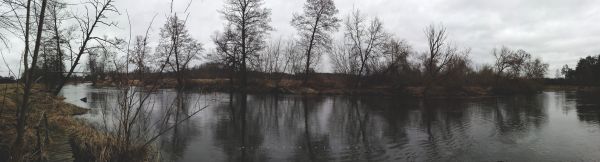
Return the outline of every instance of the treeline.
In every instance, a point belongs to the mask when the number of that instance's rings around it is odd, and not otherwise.
[[[229,84],[238,91],[245,92],[249,89],[249,84],[267,80],[277,83],[299,81],[301,87],[308,88],[320,87],[324,82],[315,76],[324,57],[329,57],[335,73],[332,85],[344,84],[340,89],[360,89],[376,87],[395,89],[412,86],[424,87],[425,91],[442,88],[459,90],[467,86],[493,87],[497,92],[534,91],[548,69],[548,65],[523,50],[516,50],[505,47],[491,51],[497,60],[491,65],[474,65],[470,60],[470,48],[462,48],[450,43],[446,28],[442,25],[431,25],[425,28],[424,36],[427,40],[427,51],[415,51],[409,43],[384,28],[383,22],[377,18],[372,18],[356,10],[341,19],[333,0],[307,0],[300,12],[295,13],[290,23],[296,30],[296,37],[287,39],[268,39],[270,32],[275,29],[271,26],[271,10],[265,7],[263,0],[224,0],[225,4],[219,11],[224,20],[224,28],[213,35],[211,43],[215,44],[215,49],[205,49],[204,44],[191,36],[186,25],[188,21],[195,21],[187,12],[190,6],[182,13],[171,9],[155,38],[152,38],[153,18],[142,35],[135,35],[129,30],[129,37],[110,38],[97,33],[102,29],[108,30],[115,29],[116,23],[112,21],[115,16],[126,16],[116,8],[114,0],[86,0],[82,3],[68,3],[62,0],[0,0],[0,40],[6,45],[11,35],[22,41],[23,51],[17,54],[22,60],[19,72],[11,71],[11,75],[21,72],[17,85],[24,90],[16,95],[19,100],[17,117],[15,141],[10,147],[13,162],[23,160],[21,155],[36,151],[26,147],[26,130],[32,127],[27,121],[32,102],[30,98],[35,83],[44,83],[51,93],[58,95],[64,85],[78,75],[84,75],[92,81],[110,80],[128,95],[132,84],[154,90],[161,88],[164,79],[174,79],[177,90],[184,90],[190,86],[189,80],[204,69],[190,69],[195,65],[206,61],[215,70],[221,70],[218,74],[229,78]],[[146,109],[127,95],[119,99],[123,118],[116,125],[121,129],[111,136],[117,139],[112,157],[116,159],[129,157],[128,153],[140,146],[146,146],[157,138],[136,138],[132,129],[139,112]],[[335,40],[332,35],[341,30],[345,36],[340,40]],[[148,98],[149,94],[142,93],[140,98]],[[79,71],[83,64],[87,65],[84,71]]]
[[[197,78],[210,78],[207,74],[212,74],[214,78],[228,78],[230,85],[238,90],[245,90],[249,86],[256,86],[256,80],[268,80],[277,84],[285,80],[300,80],[303,87],[317,87],[323,82],[314,76],[319,65],[328,64],[332,66],[333,72],[339,76],[335,80],[347,86],[343,88],[356,89],[383,86],[397,89],[411,86],[424,87],[428,90],[434,87],[459,90],[468,86],[491,87],[498,93],[525,92],[535,92],[541,89],[540,82],[548,70],[548,65],[524,50],[504,47],[490,51],[496,60],[493,64],[478,65],[472,62],[470,49],[452,44],[448,37],[448,30],[442,25],[430,25],[425,28],[424,37],[427,41],[427,51],[416,51],[411,44],[384,28],[384,23],[377,17],[372,18],[356,10],[342,18],[338,17],[338,11],[332,0],[308,0],[300,13],[295,13],[291,23],[297,30],[297,37],[282,39],[267,39],[270,31],[274,30],[270,23],[270,9],[263,7],[264,2],[260,0],[249,0],[245,1],[226,1],[225,6],[221,11],[226,24],[223,30],[215,32],[212,41],[216,48],[205,50],[202,43],[191,37],[186,26],[187,19],[181,19],[174,13],[160,29],[158,45],[151,48],[148,33],[144,36],[138,36],[131,42],[126,42],[121,39],[101,39],[112,44],[87,50],[89,74],[87,78],[92,81],[103,80],[121,80],[123,71],[134,71],[135,79],[143,81],[142,76],[149,75],[173,78],[179,88],[191,86],[189,80]],[[201,62],[207,62],[205,66],[195,66],[213,69],[213,71],[200,68],[192,69],[192,65]],[[344,37],[338,40],[331,37],[336,32],[342,32]],[[126,47],[130,55],[125,60],[123,52]],[[326,56],[330,62],[322,61]],[[131,69],[123,70],[131,64]]]
[[[567,65],[563,66],[560,72],[564,78],[563,84],[574,84],[579,85],[596,86],[600,85],[600,55],[596,56],[590,56],[580,59],[576,65],[575,69],[573,69]]]
[[[195,21],[187,17],[181,18],[175,11],[166,17],[166,23],[161,26],[157,38],[158,42],[153,42],[150,33],[154,19],[150,23],[144,35],[132,36],[128,38],[111,38],[95,35],[95,29],[99,27],[111,27],[116,25],[108,19],[107,14],[117,13],[115,6],[101,8],[110,1],[92,1],[98,11],[86,18],[70,15],[67,4],[58,0],[48,0],[47,15],[41,22],[30,22],[30,26],[45,23],[39,30],[39,43],[36,55],[28,54],[24,61],[35,65],[30,68],[32,80],[45,83],[56,95],[68,80],[79,73],[74,70],[85,63],[81,60],[87,57],[87,71],[83,72],[90,81],[106,80],[122,82],[126,80],[156,81],[144,79],[150,76],[174,78],[178,89],[188,86],[190,77],[203,74],[193,74],[190,68],[202,62],[219,65],[222,71],[219,75],[227,74],[231,84],[236,86],[238,90],[245,90],[250,79],[267,79],[279,81],[286,79],[300,80],[303,86],[309,87],[320,82],[317,78],[313,78],[314,73],[321,71],[318,67],[324,64],[331,65],[335,74],[339,74],[340,82],[345,82],[347,88],[363,88],[375,85],[383,85],[393,88],[410,86],[459,88],[469,86],[495,87],[503,90],[513,85],[527,85],[525,89],[533,90],[532,85],[544,76],[549,66],[523,50],[515,50],[504,47],[492,50],[491,54],[497,59],[492,65],[477,65],[472,62],[470,49],[452,44],[448,37],[448,32],[443,25],[430,25],[424,28],[424,37],[427,41],[427,51],[417,51],[405,40],[392,34],[390,30],[384,28],[384,23],[379,18],[366,15],[357,10],[340,18],[338,10],[332,0],[307,0],[301,12],[295,13],[289,24],[297,29],[296,37],[285,39],[268,39],[269,33],[274,30],[270,23],[271,10],[265,7],[263,0],[226,0],[223,9],[219,10],[224,19],[224,29],[216,32],[212,37],[213,49],[205,49],[203,44],[191,36],[186,25],[188,21]],[[20,1],[6,1],[6,4],[19,5],[24,9],[28,6]],[[339,40],[334,39],[332,35],[337,32],[343,32],[343,37]],[[41,16],[39,4],[35,3],[35,15]],[[13,23],[11,27],[19,29],[18,25]],[[32,44],[27,35],[27,45]],[[20,29],[32,33],[28,28]],[[322,61],[326,56],[330,62]],[[25,53],[30,53],[28,46]]]
[[[548,69],[548,65],[524,50],[515,50],[505,47],[491,51],[496,59],[495,63],[490,65],[474,65],[470,58],[470,49],[457,47],[449,42],[446,28],[442,25],[430,25],[424,30],[428,45],[428,51],[416,51],[404,40],[395,36],[385,29],[382,21],[377,18],[369,18],[357,9],[342,19],[337,17],[338,12],[332,0],[308,0],[302,13],[294,14],[291,24],[296,27],[298,36],[294,39],[283,40],[279,39],[261,45],[259,41],[251,47],[252,53],[244,53],[245,48],[243,37],[244,29],[238,28],[246,23],[235,21],[229,21],[223,32],[217,32],[212,40],[218,48],[208,53],[208,60],[221,65],[225,71],[229,71],[231,80],[239,79],[240,85],[245,85],[249,73],[258,72],[267,76],[259,75],[259,79],[282,80],[281,75],[268,75],[272,74],[293,74],[295,79],[301,78],[304,86],[319,86],[310,84],[311,80],[316,84],[322,84],[321,80],[311,77],[324,55],[330,58],[328,64],[333,66],[334,73],[339,74],[344,82],[348,82],[346,88],[360,88],[384,85],[393,88],[411,86],[459,88],[467,86],[475,86],[494,87],[499,92],[534,92],[540,90],[540,82]],[[268,9],[264,9],[256,18],[260,23],[254,26],[261,39],[264,33],[272,28],[263,22],[268,20]],[[341,29],[344,35],[343,40],[334,40],[331,35]]]

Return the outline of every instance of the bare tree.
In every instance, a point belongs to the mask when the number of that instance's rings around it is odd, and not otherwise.
[[[505,71],[509,68],[511,63],[511,59],[512,51],[508,48],[504,46],[499,50],[497,49],[493,49],[492,53],[496,60],[494,64],[496,71],[497,76],[496,78],[496,82],[498,82],[498,81]]]
[[[188,69],[191,61],[200,59],[200,53],[203,51],[202,44],[198,42],[190,36],[185,26],[185,21],[178,18],[177,14],[173,15],[175,16],[169,17],[167,23],[161,28],[160,37],[160,41],[156,53],[156,58],[160,60],[160,64],[167,64],[172,72],[174,72],[176,76],[178,88],[180,90],[185,87],[184,83],[185,77],[185,73]]]
[[[54,92],[55,95],[59,93],[62,88],[74,73],[83,55],[87,53],[89,49],[88,46],[91,40],[95,40],[99,43],[110,43],[100,37],[94,36],[94,32],[98,27],[103,25],[108,26],[113,26],[114,24],[107,21],[107,14],[112,13],[118,13],[117,9],[114,5],[114,0],[88,0],[86,8],[86,12],[83,17],[78,16],[74,15],[75,20],[76,20],[79,27],[78,29],[80,32],[81,40],[76,40],[77,48],[74,53],[75,60],[71,62],[70,68],[65,77],[60,80],[55,89]],[[70,51],[75,51],[75,49],[70,48]],[[72,47],[70,42],[68,47]],[[92,9],[88,9],[89,6]]]
[[[281,38],[270,43],[266,46],[265,50],[259,52],[259,57],[256,61],[252,62],[255,63],[256,70],[259,71],[269,74],[278,73],[282,72],[283,67],[286,63],[282,62],[284,60],[283,49],[284,48],[282,42]]]
[[[240,61],[241,83],[241,90],[245,91],[247,84],[247,77],[248,60],[257,56],[258,52],[264,48],[264,35],[273,28],[269,24],[270,20],[271,10],[263,7],[263,0],[226,0],[224,9],[221,12],[228,23],[232,25],[233,31],[236,36],[237,43],[240,49],[239,50],[241,57]]]
[[[183,26],[183,21],[177,21],[171,17],[161,32],[161,41],[157,49],[157,53],[164,52],[165,55],[156,55],[164,58],[157,63],[156,75],[144,75],[147,71],[135,71],[139,80],[151,80],[147,82],[138,82],[134,87],[128,82],[132,71],[129,70],[133,59],[133,64],[135,68],[139,69],[147,66],[144,58],[149,53],[148,38],[150,26],[144,36],[130,37],[127,42],[121,41],[115,46],[103,46],[95,49],[111,54],[104,55],[108,62],[112,62],[116,73],[122,74],[123,78],[121,82],[116,82],[115,86],[118,90],[116,97],[116,104],[109,108],[118,115],[111,117],[103,116],[104,127],[105,131],[103,131],[108,138],[104,138],[108,144],[101,147],[107,151],[100,152],[99,156],[107,159],[95,159],[99,161],[143,161],[136,156],[142,156],[147,153],[149,145],[170,130],[176,129],[178,125],[196,115],[208,106],[200,107],[199,102],[194,105],[190,105],[183,108],[185,100],[181,95],[184,92],[178,91],[177,96],[173,104],[169,106],[161,107],[160,110],[166,111],[158,116],[154,116],[153,111],[157,110],[156,103],[152,103],[152,97],[158,89],[163,88],[158,80],[164,77],[165,71],[177,69],[175,61],[179,59],[181,67],[186,68],[188,60],[192,54],[188,48],[194,49],[198,49],[198,44],[189,37]],[[152,155],[145,155],[149,158],[159,158]],[[174,120],[170,116],[177,114]],[[189,111],[180,113],[184,109]],[[137,62],[142,60],[144,63]]]
[[[103,58],[100,53],[99,50],[90,50],[88,56],[88,61],[87,66],[89,73],[89,78],[92,82],[92,85],[96,85],[99,80],[103,79],[104,69],[105,65],[104,67],[106,61],[102,60]]]
[[[352,59],[353,56],[351,50],[347,48],[345,44],[336,44],[338,45],[334,45],[332,52],[330,54],[330,60],[333,66],[334,70],[335,73],[346,74],[355,74],[356,72],[357,63],[355,59]]]
[[[530,61],[532,57],[531,54],[524,50],[520,49],[519,50],[513,51],[511,55],[509,55],[509,68],[510,66],[507,76],[509,78],[516,78],[521,77],[521,76],[525,69],[526,64]]]
[[[377,17],[367,23],[367,21],[363,15],[361,15],[360,11],[356,10],[348,17],[345,23],[346,30],[344,34],[349,50],[351,59],[356,60],[358,66],[355,74],[357,77],[356,86],[359,86],[363,76],[367,75],[374,70],[375,70],[373,65],[377,63],[382,55],[385,46],[390,36],[384,31],[382,22]]]
[[[492,54],[496,57],[495,67],[497,75],[497,80],[503,77],[510,79],[514,79],[520,77],[526,65],[531,58],[531,54],[523,50],[513,50],[507,47],[502,47],[500,50],[494,49]]]
[[[25,74],[24,78],[25,82],[23,94],[18,114],[17,123],[17,134],[14,146],[17,152],[21,152],[24,140],[24,136],[28,111],[30,105],[29,98],[30,100],[31,90],[35,80],[33,73],[37,68],[37,64],[42,38],[42,34],[44,26],[46,6],[47,6],[47,0],[43,0],[41,5],[39,18],[37,19],[39,20],[36,33],[34,49],[32,57],[32,61],[30,67],[28,64],[27,59],[24,60]],[[29,26],[30,13],[31,5],[31,0],[28,1],[27,9],[26,26]],[[28,58],[28,52],[24,52],[24,58]],[[16,157],[20,156],[18,153]],[[26,35],[27,39],[28,39],[27,33]]]
[[[412,48],[406,41],[402,40],[391,39],[384,45],[383,56],[385,63],[383,68],[383,73],[385,73],[393,75],[397,75],[402,72],[406,70],[410,64],[408,61],[408,57],[412,54]]]
[[[473,70],[471,67],[471,61],[469,57],[470,53],[470,49],[468,49],[463,51],[459,51],[447,64],[445,68],[441,72],[442,77],[445,79],[444,84],[447,87],[459,88],[465,85],[468,80],[468,76]]]
[[[3,7],[0,7],[0,42],[2,46],[9,47],[8,42],[7,35],[10,34],[15,34],[14,29],[18,28],[18,23],[15,22],[15,18],[20,16],[13,14],[16,13],[16,7],[15,9],[14,4],[13,0],[1,0],[0,3]]]
[[[35,75],[40,77],[42,82],[45,83],[47,88],[53,91],[62,78],[64,78],[65,66],[64,61],[66,60],[65,53],[67,51],[68,47],[67,43],[71,35],[67,33],[73,32],[72,27],[64,27],[66,23],[65,21],[69,20],[70,15],[66,12],[67,6],[65,3],[60,0],[50,0],[48,3],[48,19],[46,19],[45,26],[42,43],[42,50],[40,54],[40,59],[39,64],[40,68]]]
[[[298,49],[299,45],[296,41],[290,40],[285,43],[285,46],[283,50],[284,55],[284,59],[286,63],[286,65],[284,68],[283,72],[294,74],[299,74],[304,73],[304,64],[302,63],[304,59],[305,55],[301,55],[302,51],[300,51],[299,47]]]
[[[301,15],[295,13],[291,24],[298,30],[300,37],[300,41],[303,47],[306,48],[305,57],[306,61],[305,68],[304,84],[307,83],[311,66],[318,63],[316,58],[319,58],[323,52],[329,50],[331,47],[331,39],[330,34],[338,30],[340,20],[335,16],[339,12],[334,3],[333,0],[307,0],[304,6],[304,13]]]
[[[139,79],[143,78],[142,74],[148,73],[150,70],[149,64],[149,60],[151,48],[148,44],[149,42],[147,37],[145,36],[137,36],[134,42],[132,51],[130,52],[132,56],[129,59],[129,63],[130,63],[134,64],[136,69],[135,70],[137,73],[138,80]]]
[[[241,60],[240,47],[236,39],[237,35],[234,32],[231,26],[227,26],[223,32],[224,33],[216,32],[213,38],[213,42],[216,46],[215,51],[208,55],[208,59],[226,66],[225,67],[229,72],[229,80],[232,87],[234,84],[234,80],[236,73],[240,70]]]
[[[548,71],[549,65],[545,63],[544,64],[540,58],[536,58],[536,59],[531,60],[526,63],[525,66],[524,70],[525,72],[524,76],[528,79],[542,79],[544,78],[547,71]]]
[[[446,29],[443,25],[438,27],[432,24],[425,29],[425,34],[427,39],[429,51],[424,57],[423,64],[428,77],[428,87],[435,82],[438,78],[440,72],[446,68],[449,63],[457,56],[458,52],[457,47],[450,45],[447,41],[447,36]]]
[[[498,80],[502,78],[511,79],[523,78],[528,79],[539,79],[544,77],[548,69],[548,65],[542,62],[539,58],[533,59],[531,54],[526,51],[521,49],[517,50],[513,50],[507,47],[502,47],[500,50],[494,49],[492,54],[496,57],[495,68],[497,77],[496,80],[498,84]]]

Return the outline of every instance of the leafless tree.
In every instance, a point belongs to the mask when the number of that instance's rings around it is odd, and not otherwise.
[[[496,82],[501,78],[514,79],[518,78],[533,79],[539,79],[544,77],[548,69],[548,65],[544,63],[538,58],[536,59],[532,59],[532,55],[526,51],[521,49],[517,50],[513,50],[507,47],[502,47],[500,50],[494,49],[492,54],[496,57],[495,68],[497,77]]]
[[[353,55],[350,49],[348,48],[347,48],[345,44],[336,44],[338,45],[334,45],[332,52],[330,54],[330,61],[333,66],[334,70],[335,73],[346,74],[355,74],[356,72],[357,62],[355,59],[351,59]]]
[[[221,33],[217,31],[213,37],[213,42],[216,46],[214,52],[208,54],[207,56],[209,60],[225,65],[225,68],[229,71],[230,81],[231,86],[233,86],[236,74],[239,70],[241,57],[239,45],[236,40],[237,34],[235,34],[232,28],[229,26]]]
[[[356,72],[357,79],[356,82],[358,87],[361,81],[361,77],[367,75],[374,70],[374,65],[378,63],[380,57],[382,56],[383,50],[390,36],[384,31],[382,22],[377,17],[367,22],[366,18],[357,10],[348,17],[345,23],[346,28],[344,33],[346,41],[348,44],[351,59],[356,60],[358,66]]]
[[[510,78],[508,79],[513,79],[521,76],[521,73],[524,68],[525,64],[531,59],[531,54],[530,54],[523,50],[512,50],[507,47],[502,47],[500,50],[494,49],[492,54],[496,57],[495,67],[497,75],[497,80],[503,77]]]
[[[236,36],[236,41],[240,54],[241,89],[243,92],[246,88],[247,82],[248,60],[256,57],[259,51],[261,51],[264,47],[264,35],[273,28],[269,24],[270,20],[271,10],[263,7],[263,0],[226,0],[224,9],[221,12],[228,23],[232,25],[233,32]]]
[[[99,50],[90,50],[88,56],[88,61],[87,66],[89,73],[88,77],[89,76],[92,82],[92,85],[96,85],[97,81],[103,79],[103,75],[105,71],[105,62],[106,62],[102,56],[102,55]]]
[[[464,86],[468,81],[468,75],[474,71],[471,67],[471,61],[469,57],[470,53],[470,49],[468,49],[463,51],[459,51],[447,64],[445,68],[441,72],[441,74],[446,81],[444,83],[446,87],[451,87],[458,88]]]
[[[24,64],[25,74],[24,78],[25,82],[21,103],[19,106],[19,110],[17,120],[17,134],[14,146],[13,148],[17,149],[17,153],[21,152],[22,147],[24,142],[24,136],[26,125],[26,121],[30,104],[29,98],[30,100],[31,90],[35,80],[33,73],[37,68],[37,63],[41,44],[42,38],[42,33],[44,28],[45,14],[47,4],[47,0],[43,0],[40,9],[41,10],[38,19],[39,20],[35,39],[34,50],[32,56],[31,66],[27,60],[27,59],[24,59]],[[30,21],[31,0],[29,0],[27,6],[27,14],[25,25],[27,29],[25,33],[26,40],[30,39],[29,38],[28,33]],[[26,51],[23,57],[28,58],[28,45],[26,45]],[[18,153],[16,158],[20,158]]]
[[[383,51],[384,65],[384,69],[382,72],[386,74],[397,75],[402,72],[409,68],[410,64],[408,59],[412,52],[412,48],[406,41],[402,40],[390,39],[384,46]]]
[[[15,18],[20,16],[14,14],[16,10],[14,6],[16,2],[13,2],[13,0],[0,0],[0,5],[2,5],[2,7],[0,7],[0,44],[5,47],[9,47],[8,42],[7,35],[11,34],[15,34],[15,30],[14,29],[18,28],[18,23],[15,22]]]
[[[255,63],[254,67],[256,67],[256,70],[259,71],[269,74],[282,72],[283,68],[285,64],[284,59],[284,50],[283,43],[281,39],[279,39],[269,43],[266,47],[264,51],[259,52],[259,57],[256,61],[252,62]]]
[[[510,78],[516,78],[520,77],[525,69],[526,64],[529,62],[532,57],[531,54],[524,50],[520,49],[519,50],[513,51],[509,58],[509,68],[510,66],[507,76]]]
[[[447,66],[459,53],[458,48],[452,45],[447,42],[447,37],[446,28],[443,26],[436,26],[432,24],[425,29],[425,34],[427,39],[428,45],[428,53],[426,53],[423,59],[423,64],[425,68],[425,71],[428,77],[428,87],[439,79],[440,72],[444,70]]]
[[[113,46],[102,46],[98,48],[93,48],[109,54],[104,55],[108,62],[112,62],[115,72],[123,75],[123,81],[116,82],[115,86],[118,91],[116,98],[117,104],[107,108],[117,114],[111,117],[103,116],[104,127],[106,136],[111,138],[106,138],[108,145],[103,147],[106,151],[101,152],[106,159],[96,159],[99,161],[129,161],[133,158],[139,158],[140,154],[145,154],[149,146],[156,140],[170,130],[176,129],[178,125],[196,115],[203,110],[207,108],[207,106],[200,107],[199,102],[186,108],[186,112],[180,113],[184,108],[182,102],[188,101],[182,97],[183,91],[178,91],[177,96],[173,104],[163,107],[159,107],[166,112],[154,117],[152,112],[157,109],[156,105],[152,101],[152,97],[158,89],[163,88],[161,82],[156,80],[164,78],[165,72],[177,68],[175,64],[175,60],[180,59],[180,68],[187,66],[188,59],[193,54],[198,54],[191,52],[186,48],[194,49],[198,49],[199,45],[188,36],[182,21],[169,17],[170,19],[161,31],[161,41],[156,53],[167,52],[160,55],[165,60],[157,62],[155,71],[156,75],[145,75],[146,71],[135,71],[137,79],[144,80],[150,80],[146,82],[139,82],[133,86],[129,82],[131,75],[130,66],[132,65],[137,69],[147,66],[144,58],[149,54],[150,48],[148,40],[149,30],[152,25],[151,22],[145,35],[133,38],[129,37],[128,41],[110,41],[113,42],[120,42]],[[174,119],[170,118],[173,114],[178,114]],[[150,158],[156,158],[149,154]],[[138,62],[143,60],[143,64]]]
[[[167,64],[171,71],[175,73],[179,90],[185,87],[185,72],[188,70],[190,62],[201,58],[200,55],[203,51],[202,44],[190,36],[185,26],[185,20],[180,20],[176,14],[168,19],[167,23],[161,28],[159,45],[156,50],[156,58],[159,60],[160,64]]]
[[[108,14],[113,13],[118,13],[117,9],[114,5],[114,0],[89,0],[85,3],[86,12],[82,16],[72,15],[77,22],[80,33],[79,37],[83,38],[74,40],[76,45],[77,46],[74,47],[78,49],[73,49],[72,43],[68,43],[71,51],[77,51],[73,54],[74,59],[71,64],[69,69],[65,77],[60,80],[54,91],[54,94],[58,94],[62,88],[74,73],[83,55],[87,53],[89,49],[88,45],[90,44],[90,41],[94,40],[100,43],[110,43],[100,37],[95,36],[95,31],[98,27],[103,26],[114,26],[115,24],[108,21]]]
[[[495,63],[494,64],[497,76],[496,82],[502,76],[506,69],[507,70],[510,66],[511,62],[511,58],[512,52],[508,47],[504,47],[504,46],[500,49],[493,49],[492,53],[496,59]]]
[[[524,74],[527,79],[542,79],[544,78],[547,71],[548,71],[549,65],[545,63],[544,64],[540,58],[536,58],[527,62],[525,65],[525,74]]]
[[[69,33],[73,32],[73,26],[68,26],[68,21],[70,16],[67,11],[67,4],[59,0],[50,0],[48,3],[48,19],[46,19],[42,43],[42,50],[40,54],[40,59],[39,64],[40,68],[36,74],[40,77],[42,82],[45,83],[47,88],[51,90],[55,89],[60,80],[64,78],[65,66],[64,61],[68,59],[64,54],[69,51],[68,49],[68,42],[71,38]]]
[[[142,74],[148,73],[150,70],[149,64],[149,60],[151,48],[148,44],[149,42],[147,37],[145,36],[137,36],[134,42],[132,51],[130,52],[132,56],[129,59],[129,63],[130,63],[134,64],[136,69],[134,70],[136,71],[139,78],[137,79],[143,78]]]
[[[303,15],[295,14],[291,24],[298,30],[300,37],[300,42],[305,50],[305,60],[306,58],[305,69],[304,84],[307,83],[311,66],[318,63],[316,58],[321,57],[321,54],[331,48],[331,38],[330,34],[338,30],[340,20],[335,16],[339,12],[334,3],[333,0],[307,0],[304,6],[304,11]]]
[[[291,40],[287,40],[289,41],[286,41],[285,46],[283,50],[284,59],[286,63],[283,72],[289,73],[292,74],[300,74],[304,73],[304,64],[302,63],[304,59],[305,55],[300,54],[303,52],[299,49],[299,44],[295,41]]]

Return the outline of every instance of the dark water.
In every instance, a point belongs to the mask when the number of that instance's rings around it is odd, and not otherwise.
[[[236,95],[230,104],[228,94],[214,93],[185,93],[187,111],[209,104],[209,107],[160,138],[157,144],[161,151],[160,155],[163,161],[349,161],[600,161],[600,96],[585,95],[574,92],[545,92],[538,95],[505,97],[478,99],[422,100],[381,97],[350,97],[330,96],[310,97],[294,96],[248,95],[246,103],[242,102],[243,96]],[[64,88],[63,94],[69,102],[94,109],[91,113],[80,117],[97,124],[107,112],[106,107],[114,106],[116,90],[109,88],[96,89],[86,85],[71,85]],[[157,109],[151,112],[152,116],[159,117],[165,111],[159,111],[164,107],[168,107],[177,94],[166,89],[155,93],[151,99]],[[87,96],[91,102],[83,103],[78,99]]]

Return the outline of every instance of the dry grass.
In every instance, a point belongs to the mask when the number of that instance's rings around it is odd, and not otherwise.
[[[61,116],[68,116],[72,114],[85,112],[86,110],[72,106],[67,106],[60,100],[47,93],[40,91],[44,88],[38,85],[32,90],[32,104],[28,113],[27,124],[25,135],[25,142],[23,147],[27,150],[23,159],[27,161],[33,160],[39,157],[43,157],[40,152],[37,151],[37,131],[36,127],[42,122],[44,112],[48,117],[50,130],[55,131],[54,128],[58,127],[61,123],[53,123],[52,117]],[[22,89],[15,84],[0,84],[0,138],[0,153],[0,160],[8,158],[8,152],[16,137],[16,133],[17,109],[20,98],[18,94],[22,94]]]
[[[32,105],[28,115],[26,132],[25,137],[25,144],[24,148],[27,150],[24,156],[24,161],[37,161],[41,154],[37,150],[37,130],[36,128],[43,118],[44,112],[47,116],[48,120],[48,129],[50,133],[56,133],[67,134],[71,136],[74,152],[79,159],[88,159],[84,161],[114,161],[120,159],[142,159],[132,161],[148,161],[146,157],[148,149],[139,147],[132,147],[127,150],[118,150],[118,146],[112,137],[89,126],[82,121],[76,120],[73,116],[77,114],[82,114],[87,112],[87,110],[64,102],[62,97],[56,97],[43,91],[44,88],[38,85],[33,88]],[[23,91],[14,84],[0,84],[0,161],[6,161],[9,155],[9,151],[16,136],[16,116],[19,99],[17,91],[20,95]],[[49,142],[53,142],[51,138]]]

